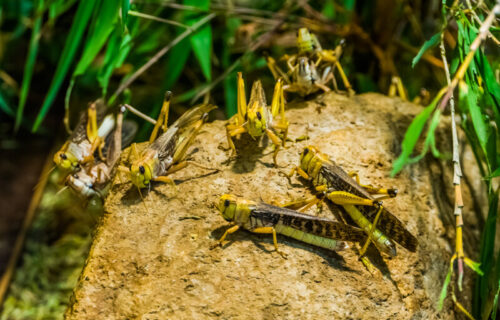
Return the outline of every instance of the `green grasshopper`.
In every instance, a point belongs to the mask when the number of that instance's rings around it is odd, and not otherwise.
[[[72,173],[79,169],[80,165],[93,161],[95,151],[98,150],[100,158],[104,159],[102,152],[105,142],[106,137],[110,134],[115,124],[114,117],[111,115],[105,116],[106,112],[106,106],[103,100],[99,99],[89,105],[88,110],[80,116],[80,120],[67,141],[54,156],[53,160],[57,167],[65,172]]]
[[[190,163],[205,168],[195,163],[185,160],[186,154],[189,147],[201,128],[208,118],[208,113],[217,107],[209,104],[202,104],[194,107],[188,110],[167,129],[167,124],[171,93],[167,92],[160,114],[150,137],[149,144],[140,154],[137,152],[136,145],[132,144],[128,158],[133,160],[129,168],[120,166],[119,170],[128,173],[131,181],[138,189],[149,187],[152,181],[158,181],[175,184],[169,175],[184,168]],[[164,132],[161,135],[157,136],[161,128]]]
[[[332,161],[328,157],[313,146],[307,146],[301,154],[299,166],[292,169],[291,176],[296,172],[304,178],[312,182],[317,191],[323,192],[326,198],[332,202],[343,207],[358,226],[366,232],[369,237],[360,251],[360,256],[367,267],[371,269],[369,262],[363,257],[371,240],[379,250],[392,256],[396,256],[396,248],[393,240],[412,252],[416,251],[418,241],[405,227],[403,223],[382,206],[381,199],[394,197],[398,194],[396,189],[389,189],[379,188],[369,185],[361,185],[357,174],[353,173],[349,175]],[[309,201],[309,205],[318,201],[316,197]],[[379,194],[383,196],[375,199],[371,194]],[[289,207],[296,207],[296,203],[291,203]],[[351,176],[356,177],[355,181]]]
[[[123,114],[126,108],[121,106],[116,121],[116,126],[111,136],[112,140],[108,143],[103,151],[107,155],[105,160],[100,159],[96,160],[89,166],[82,167],[80,171],[70,175],[66,178],[66,185],[82,197],[88,199],[97,196],[103,198],[107,191],[109,183],[114,175],[116,169],[116,165],[120,157],[122,149],[131,143],[137,131],[137,124],[131,121],[123,121]]]
[[[259,203],[236,197],[232,195],[226,194],[220,197],[218,208],[223,218],[235,225],[225,231],[218,244],[222,245],[227,235],[235,232],[241,228],[257,233],[273,235],[273,244],[277,252],[284,257],[287,256],[278,249],[277,238],[276,234],[281,234],[296,239],[300,241],[330,250],[340,250],[344,249],[348,246],[344,241],[358,242],[363,240],[367,237],[361,229],[325,218],[318,217],[305,214],[292,210],[263,203]]]

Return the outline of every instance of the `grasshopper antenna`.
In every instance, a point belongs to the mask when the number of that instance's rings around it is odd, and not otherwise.
[[[150,213],[147,205],[146,202],[145,198],[144,198],[140,189],[139,187],[138,190],[138,191],[143,203],[147,213],[149,214]]]

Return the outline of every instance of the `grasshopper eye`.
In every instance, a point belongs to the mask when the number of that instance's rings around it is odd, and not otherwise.
[[[139,166],[139,170],[141,174],[144,174],[145,173],[145,169],[144,166],[140,165],[142,166]]]
[[[309,149],[307,148],[305,148],[303,152],[303,154],[304,156],[308,154],[309,153]]]
[[[224,202],[224,206],[227,207],[230,205],[230,202],[227,198]]]
[[[257,112],[256,114],[258,119],[261,120],[262,120],[262,116],[260,112]]]
[[[66,154],[65,153],[61,153],[60,155],[61,159],[66,160],[67,158]]]

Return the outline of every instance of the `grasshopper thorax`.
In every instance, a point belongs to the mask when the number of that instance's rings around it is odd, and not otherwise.
[[[297,77],[296,81],[300,84],[309,85],[314,84],[317,80],[319,78],[314,63],[311,63],[309,59],[306,57],[300,57],[298,60],[298,64]]]
[[[139,188],[143,188],[147,187],[150,183],[152,178],[152,171],[150,165],[143,161],[138,161],[134,163],[133,163],[130,168],[130,178],[133,184]]]

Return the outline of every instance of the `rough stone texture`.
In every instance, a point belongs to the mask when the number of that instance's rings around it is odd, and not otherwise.
[[[451,182],[436,183],[445,175],[435,161],[428,159],[407,168],[394,179],[388,177],[393,160],[397,157],[404,132],[420,107],[376,94],[365,94],[349,98],[332,93],[318,97],[314,102],[290,103],[287,113],[290,123],[289,136],[293,139],[307,134],[311,140],[289,144],[277,157],[281,168],[272,167],[272,146],[257,147],[251,139],[242,139],[237,145],[240,157],[229,164],[224,122],[208,123],[196,140],[190,156],[198,163],[221,169],[217,174],[193,166],[175,174],[178,191],[168,185],[157,184],[145,195],[148,212],[136,191],[129,183],[117,184],[106,202],[106,213],[98,228],[89,258],[73,297],[73,303],[67,314],[68,319],[281,319],[339,319],[407,319],[452,318],[456,316],[448,299],[444,311],[438,314],[436,307],[441,287],[447,268],[453,241],[453,227],[439,210],[439,197],[452,195],[451,189],[443,190]],[[279,171],[288,172],[298,161],[298,153],[306,144],[314,144],[347,171],[358,171],[362,181],[377,185],[398,187],[398,198],[384,201],[420,241],[417,253],[410,253],[398,245],[398,256],[391,259],[372,250],[369,255],[379,270],[372,276],[358,260],[354,250],[348,249],[337,253],[309,246],[283,236],[278,236],[281,248],[288,256],[287,261],[275,253],[270,236],[240,231],[228,237],[231,242],[223,248],[210,249],[228,226],[213,206],[221,194],[232,193],[255,200],[284,201],[310,193],[295,177],[291,186]],[[321,214],[332,217],[331,211],[326,208]],[[448,131],[443,131],[441,137],[449,141]],[[469,306],[469,297],[464,296],[464,305]]]

